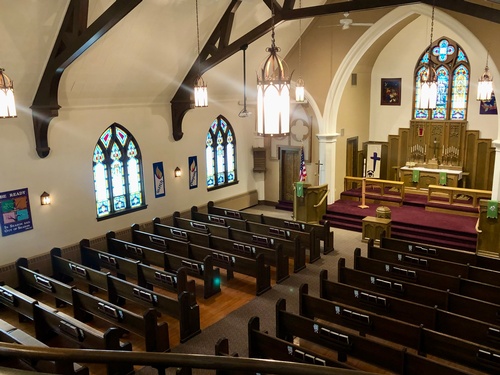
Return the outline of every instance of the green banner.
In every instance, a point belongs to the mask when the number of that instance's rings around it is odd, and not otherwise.
[[[498,217],[498,201],[490,200],[489,202],[488,200],[487,211],[487,218],[497,219]]]
[[[419,170],[413,170],[412,173],[412,182],[418,183],[419,182],[420,172]]]
[[[303,183],[301,182],[297,182],[296,185],[296,193],[297,197],[303,197],[304,192],[303,191]]]
[[[440,172],[439,175],[439,184],[442,185],[446,185],[447,183],[447,176],[446,172]]]

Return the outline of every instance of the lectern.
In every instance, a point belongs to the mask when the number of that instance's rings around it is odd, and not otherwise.
[[[325,184],[317,186],[313,186],[309,184],[298,182],[294,182],[293,216],[295,221],[301,221],[309,223],[318,223],[326,213],[328,189],[328,184]]]

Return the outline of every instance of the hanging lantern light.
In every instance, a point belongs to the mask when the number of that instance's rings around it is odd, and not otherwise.
[[[261,135],[276,135],[289,133],[290,125],[290,78],[287,74],[288,68],[285,61],[277,55],[281,48],[275,46],[274,13],[273,2],[271,2],[272,18],[271,47],[266,49],[269,54],[260,67],[257,76],[257,133]]]
[[[492,95],[493,91],[493,77],[489,70],[488,63],[488,55],[487,57],[485,69],[478,81],[478,85],[477,98],[478,101],[487,101],[491,100]]]
[[[4,69],[0,67],[0,118],[13,118],[17,117],[17,110],[16,112],[14,93],[12,80],[4,73]]]
[[[208,91],[207,86],[204,81],[201,75],[200,60],[199,24],[198,5],[198,0],[196,0],[196,17],[197,35],[198,67],[198,74],[195,80],[194,85],[194,95],[195,107],[208,107]]]
[[[437,104],[437,97],[438,93],[437,86],[437,76],[431,60],[433,38],[434,16],[435,8],[433,3],[431,21],[431,25],[430,42],[427,54],[427,63],[425,68],[422,72],[420,78],[420,94],[417,106],[420,109],[435,109]]]

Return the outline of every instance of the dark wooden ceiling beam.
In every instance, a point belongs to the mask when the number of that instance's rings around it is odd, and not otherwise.
[[[58,91],[60,79],[65,69],[102,36],[122,19],[143,0],[116,0],[103,14],[87,27],[88,11],[89,0],[71,0],[57,38],[47,64],[31,107],[33,120],[36,148],[37,154],[42,158],[46,157],[50,151],[48,143],[48,127],[51,120],[58,115],[59,106],[58,101]]]
[[[500,23],[500,10],[485,6],[473,3],[463,0],[435,0],[435,5],[436,7],[445,9],[472,16],[478,18],[490,21],[496,23]],[[421,2],[432,6],[434,2],[433,0],[425,0]]]
[[[193,91],[194,80],[199,73],[204,73],[231,56],[241,50],[242,46],[250,44],[266,34],[274,27],[285,21],[324,15],[362,9],[370,9],[400,5],[404,5],[419,2],[406,0],[385,0],[375,2],[371,0],[355,0],[304,8],[293,9],[296,4],[296,0],[285,0],[282,7],[274,0],[262,0],[271,10],[271,1],[273,1],[274,19],[270,18],[230,44],[229,43],[234,16],[242,0],[233,0],[230,4],[222,18],[200,53],[199,57],[191,68],[171,101],[172,123],[172,131],[174,140],[178,141],[183,137],[182,121],[187,111],[194,108]],[[220,31],[224,29],[224,36]]]

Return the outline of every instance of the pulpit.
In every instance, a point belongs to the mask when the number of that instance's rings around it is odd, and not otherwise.
[[[479,215],[476,227],[478,233],[477,248],[477,254],[480,255],[496,257],[500,257],[500,209],[498,203],[493,202],[486,200],[480,200]]]
[[[318,185],[320,186],[314,186],[310,184],[299,182],[294,182],[293,214],[294,220],[299,221],[315,223],[318,223],[326,213],[328,189],[328,184]]]

